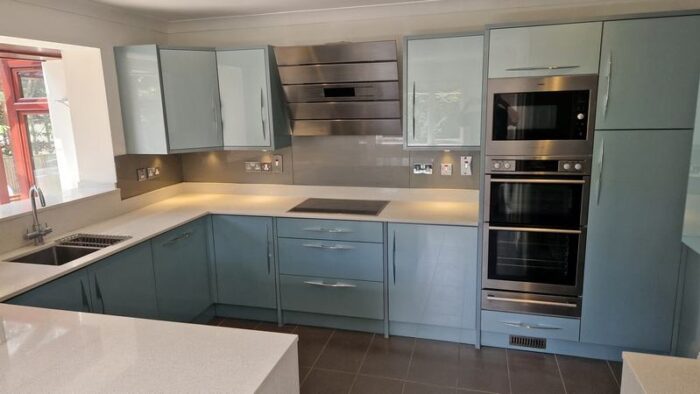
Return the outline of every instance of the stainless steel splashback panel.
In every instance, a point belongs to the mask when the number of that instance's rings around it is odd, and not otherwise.
[[[279,67],[281,80],[284,85],[299,84],[334,83],[349,82],[384,81],[393,81],[398,80],[398,70],[396,62],[381,62],[379,63],[363,63],[329,64],[292,66]]]
[[[295,120],[293,127],[295,136],[319,136],[342,135],[394,135],[398,136],[402,135],[401,119],[334,119],[332,120]]]
[[[358,83],[311,84],[299,85],[288,85],[284,86],[284,92],[289,103],[293,103],[339,101],[363,101],[386,100],[399,100],[399,86],[398,82],[362,82]]]
[[[275,53],[278,66],[313,64],[344,63],[388,61],[397,61],[397,53],[395,41],[376,41],[374,42],[351,43],[345,42],[330,44],[307,46],[275,47]]]
[[[400,105],[398,101],[364,102],[336,102],[314,103],[289,103],[290,112],[293,118],[299,120],[330,119],[388,119],[400,117]]]

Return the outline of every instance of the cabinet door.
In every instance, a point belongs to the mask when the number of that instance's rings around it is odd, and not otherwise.
[[[266,308],[276,308],[275,268],[272,253],[272,218],[263,217],[224,216],[213,216],[216,269],[217,273],[218,303]]]
[[[204,50],[174,50],[164,49],[160,51],[162,79],[169,146],[171,151],[219,147],[223,145],[221,127],[219,96],[215,52]]]
[[[389,320],[393,321],[449,327],[475,329],[477,301],[476,281],[477,277],[477,229],[469,227],[399,224],[390,224],[388,233],[390,241],[389,256]]]
[[[269,117],[268,85],[267,80],[268,64],[266,58],[266,49],[254,49],[222,51],[217,52],[217,63],[223,123],[224,145],[230,147],[266,147],[271,145],[271,131]]]
[[[404,122],[408,147],[434,146],[480,146],[483,67],[483,36],[458,37],[423,39],[408,39],[406,46],[407,77],[405,87],[406,116]]]
[[[581,328],[581,342],[616,346],[650,351],[669,352],[670,350],[681,246],[680,241],[691,137],[691,131],[668,131],[645,130],[641,131],[599,131],[595,138],[593,175],[586,250]]]
[[[82,312],[91,312],[90,294],[87,271],[81,270],[62,277],[16,297],[6,302],[11,304]]]
[[[583,74],[596,74],[598,71],[602,22],[583,23],[494,29],[489,31],[489,78]]]
[[[154,270],[155,268],[156,292],[160,318],[165,320],[186,321],[191,321],[207,309],[212,303],[210,292],[209,274],[207,248],[207,234],[204,220],[198,220],[161,235],[152,240]]]
[[[700,67],[700,16],[677,17],[631,20],[605,22],[602,41],[596,124],[596,129],[651,129],[692,128]]]
[[[158,312],[156,298],[156,290],[150,242],[146,242],[119,253],[95,264],[88,269],[92,299],[92,303],[96,312],[113,315],[148,318],[158,318]]]

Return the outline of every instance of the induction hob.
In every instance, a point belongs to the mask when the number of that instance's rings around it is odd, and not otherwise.
[[[376,216],[388,205],[389,201],[375,200],[360,200],[336,199],[310,198],[292,208],[289,212],[305,212],[318,213],[341,214],[346,214],[367,215]]]

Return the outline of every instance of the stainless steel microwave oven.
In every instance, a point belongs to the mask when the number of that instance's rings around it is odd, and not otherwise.
[[[486,155],[570,156],[589,155],[592,150],[598,75],[575,75],[568,76],[505,78],[488,80]]]

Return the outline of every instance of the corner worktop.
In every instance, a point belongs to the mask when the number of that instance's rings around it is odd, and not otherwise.
[[[75,233],[103,234],[129,236],[127,240],[59,266],[50,266],[6,262],[11,258],[29,253],[38,247],[29,246],[0,255],[0,303],[15,296],[175,228],[185,223],[210,214],[219,214],[329,219],[473,226],[478,226],[478,192],[470,190],[369,188],[273,185],[202,184],[191,183],[181,185],[178,195],[110,219],[64,234],[56,234],[47,240],[47,244],[56,239]],[[300,213],[288,212],[291,208],[308,198],[321,198],[368,199],[391,201],[378,216],[363,215]]]

